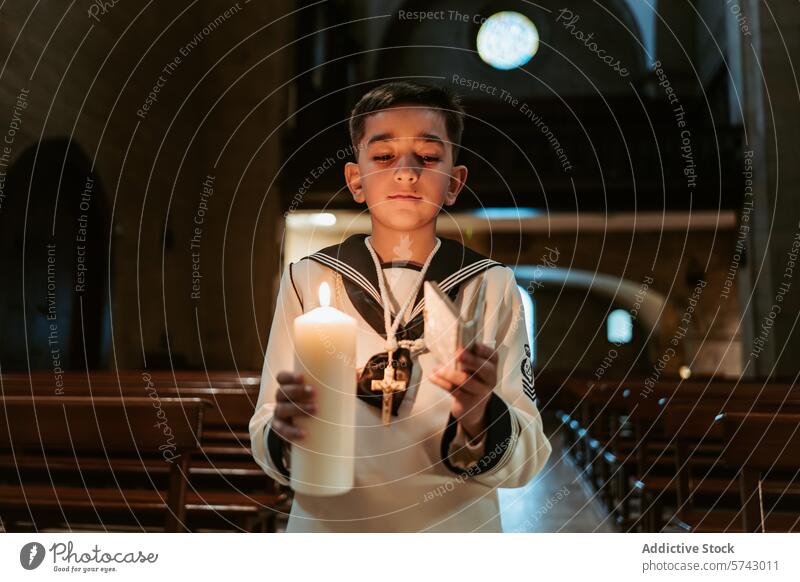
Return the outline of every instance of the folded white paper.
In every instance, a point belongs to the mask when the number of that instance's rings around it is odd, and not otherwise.
[[[484,309],[486,281],[484,277],[471,305],[467,309],[465,316],[460,315],[458,308],[436,282],[425,281],[424,286],[424,295],[425,345],[438,361],[439,365],[459,369],[459,363],[455,360],[459,349],[469,349],[478,338],[482,325]]]

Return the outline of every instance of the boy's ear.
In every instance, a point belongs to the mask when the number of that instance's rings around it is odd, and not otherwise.
[[[445,196],[444,204],[450,206],[455,203],[460,192],[465,184],[468,173],[468,169],[465,165],[453,166],[450,180],[448,186],[448,191]]]
[[[360,169],[357,163],[349,162],[346,163],[344,168],[345,180],[354,200],[358,203],[363,203],[367,200],[363,191],[360,173]]]

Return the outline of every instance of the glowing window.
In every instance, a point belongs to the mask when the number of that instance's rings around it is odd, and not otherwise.
[[[534,339],[535,341],[535,305],[533,300],[527,290],[521,286],[518,285],[518,289],[520,293],[524,310],[525,320],[528,337],[528,345],[530,346],[531,354],[530,356],[532,364],[535,363],[535,352],[536,354]]]
[[[633,323],[631,315],[628,311],[621,309],[617,309],[610,313],[607,320],[607,335],[608,341],[612,343],[622,344],[631,343],[633,334]]]
[[[525,16],[517,12],[509,11],[503,11],[490,16],[481,26],[477,35],[477,50],[482,60],[496,69],[509,70],[527,64],[536,53],[539,47],[539,33],[533,22]]]

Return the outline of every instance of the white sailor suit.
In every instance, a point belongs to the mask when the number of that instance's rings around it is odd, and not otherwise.
[[[353,235],[339,245],[331,246],[290,265],[283,275],[267,347],[258,402],[249,426],[254,459],[273,480],[290,485],[289,446],[270,429],[279,372],[294,370],[293,321],[299,315],[317,307],[319,284],[327,281],[333,291],[331,305],[357,319],[357,394],[355,430],[355,487],[347,493],[329,498],[295,494],[287,532],[501,532],[497,487],[522,487],[541,470],[552,451],[536,407],[530,354],[521,301],[512,270],[444,237],[423,279],[437,282],[465,313],[483,278],[487,279],[484,324],[479,340],[498,351],[498,381],[486,408],[487,433],[480,442],[471,446],[450,412],[453,396],[427,379],[436,363],[430,353],[401,349],[394,353],[399,367],[409,373],[408,389],[393,396],[391,425],[381,424],[381,394],[369,391],[370,380],[380,377],[386,361],[384,321],[376,269],[365,243],[366,235]],[[409,263],[382,264],[390,292],[393,311],[398,309],[418,279],[420,266]],[[398,331],[398,339],[414,340],[424,336],[423,293],[420,288],[411,313]]]

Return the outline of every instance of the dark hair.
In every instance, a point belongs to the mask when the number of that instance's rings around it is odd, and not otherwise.
[[[401,104],[408,104],[428,107],[439,110],[444,118],[448,138],[452,145],[453,161],[457,159],[463,131],[463,121],[464,111],[457,96],[444,87],[426,85],[409,81],[393,81],[379,86],[364,94],[350,113],[349,128],[351,140],[358,158],[358,145],[363,138],[366,118],[370,114]]]

